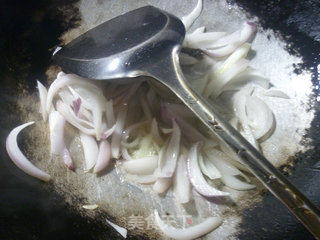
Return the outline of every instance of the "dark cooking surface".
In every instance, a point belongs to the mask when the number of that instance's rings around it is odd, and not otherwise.
[[[34,89],[35,79],[45,79],[44,73],[50,62],[51,53],[47,50],[58,44],[58,37],[67,29],[77,24],[77,9],[65,9],[65,16],[57,13],[56,9],[77,0],[27,0],[23,1],[15,0],[8,1],[4,0],[0,2],[0,100],[0,137],[1,141],[0,182],[0,239],[122,239],[113,231],[100,223],[104,220],[102,215],[97,216],[95,222],[91,219],[82,217],[74,208],[65,204],[63,199],[52,191],[42,190],[43,183],[27,176],[14,166],[8,158],[4,146],[4,142],[9,130],[21,122],[15,116],[11,98],[16,92],[21,90],[18,85],[22,83],[29,86],[29,90]],[[298,51],[304,58],[304,66],[296,66],[298,72],[301,67],[311,69],[313,76],[312,80],[315,85],[319,85],[317,67],[320,62],[320,4],[319,0],[307,1],[283,0],[236,0],[247,12],[260,17],[262,26],[279,31],[286,41],[291,43],[290,52]],[[243,211],[244,218],[241,227],[244,231],[238,235],[240,239],[297,239],[302,240],[313,239],[310,235],[288,212],[273,196],[267,193],[264,199],[256,208]],[[312,144],[315,148],[297,156],[297,163],[290,178],[303,191],[319,206],[320,202],[320,164],[315,165],[320,158],[320,147],[319,104],[317,104],[315,118],[307,135],[312,139]],[[319,92],[314,92],[314,102]],[[142,239],[136,236],[131,239]]]

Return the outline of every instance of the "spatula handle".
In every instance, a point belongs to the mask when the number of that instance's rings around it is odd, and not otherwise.
[[[206,126],[226,144],[263,184],[275,196],[294,214],[317,239],[320,239],[320,212],[318,208],[291,183],[258,151],[236,130],[221,116],[213,105],[194,91],[185,80],[179,64],[179,45],[173,51],[171,56],[163,60],[160,68],[156,66],[150,71],[152,76],[156,78],[172,90],[198,117]]]

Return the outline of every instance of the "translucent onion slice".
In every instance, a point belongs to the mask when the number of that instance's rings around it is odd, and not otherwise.
[[[255,186],[240,180],[235,176],[240,176],[244,178],[247,182],[250,182],[250,179],[235,167],[231,165],[228,161],[228,156],[222,152],[218,150],[214,149],[212,149],[207,153],[208,155],[208,160],[210,160],[216,167],[221,173],[221,179],[224,184],[231,188],[238,190],[247,190],[255,188]]]
[[[244,86],[248,84],[257,85],[267,90],[270,86],[270,80],[268,79],[264,76],[258,71],[248,66],[247,69],[240,73],[232,79],[223,87],[223,91],[232,91],[241,90]]]
[[[112,222],[107,219],[106,218],[106,222],[116,230],[123,238],[127,238],[127,229],[124,228]]]
[[[250,61],[245,59],[241,59],[236,62],[230,65],[227,70],[224,71],[220,74],[214,74],[209,81],[208,85],[204,92],[204,97],[208,97],[212,95],[216,97],[221,94],[223,87],[236,76],[240,73],[244,71],[245,71],[248,66],[249,62]]]
[[[256,29],[256,27],[254,23],[250,22],[245,22],[242,27],[242,28],[232,33],[213,42],[211,45],[207,46],[207,49],[211,49],[212,50],[207,50],[209,55],[215,57],[222,57],[231,54],[235,49],[243,44],[249,40],[253,35]]]
[[[201,133],[190,124],[181,117],[180,117],[176,114],[164,104],[161,104],[161,118],[166,124],[171,125],[172,121],[172,119],[175,119],[176,123],[178,124],[182,131],[182,133],[189,141],[194,142],[204,142],[206,139]],[[161,129],[165,131],[167,130]]]
[[[227,34],[224,32],[207,32],[205,33],[197,33],[187,34],[185,40],[184,44],[186,47],[195,48],[206,48],[211,46],[214,41],[216,41],[222,37],[223,37]]]
[[[160,229],[166,237],[167,237],[179,240],[190,240],[198,238],[209,233],[218,227],[222,224],[221,218],[219,217],[210,217],[204,220],[203,222],[193,226],[186,228],[178,229],[168,225],[162,221],[157,210],[155,210],[154,213],[155,217],[155,221]]]
[[[40,112],[44,121],[48,120],[47,119],[46,103],[47,97],[47,89],[40,83],[42,82],[37,81],[37,85],[39,94],[40,102]]]
[[[188,175],[190,181],[193,186],[197,192],[204,196],[209,197],[216,197],[227,196],[230,194],[226,192],[223,192],[213,187],[207,183],[201,172],[198,162],[198,143],[197,143],[193,145],[192,146],[190,150],[187,163]]]
[[[93,171],[93,173],[98,173],[105,169],[109,164],[110,163],[111,155],[111,147],[108,141],[106,140],[104,140],[100,142],[99,147],[99,151],[96,164],[95,165]]]
[[[173,123],[173,131],[164,155],[165,162],[161,168],[161,174],[160,172],[158,176],[168,178],[172,177],[175,171],[178,157],[180,149],[180,143],[181,133],[179,128],[176,122],[174,120]]]
[[[84,170],[85,172],[89,172],[95,165],[97,160],[99,151],[97,142],[96,141],[94,137],[87,135],[83,133],[80,133],[80,139],[82,144],[85,160],[85,166]]]
[[[222,182],[227,186],[233,189],[241,191],[250,190],[255,188],[255,186],[251,184],[249,184],[240,180],[236,177],[232,175],[223,175],[221,178]]]
[[[52,104],[52,101],[54,97],[59,90],[60,89],[66,86],[74,84],[83,84],[88,86],[88,81],[83,78],[80,77],[73,74],[68,74],[60,73],[62,74],[58,74],[57,79],[53,81],[53,82],[50,86],[48,91],[46,103],[46,111],[49,112]]]
[[[290,98],[287,94],[280,90],[275,89],[271,89],[265,92],[264,93],[265,96],[274,97],[286,99],[290,99]]]
[[[127,107],[123,107],[119,112],[117,118],[116,125],[113,135],[112,133],[111,144],[111,156],[114,158],[118,159],[120,154],[120,149],[122,133],[124,126],[127,113]]]
[[[123,162],[123,166],[124,168],[128,173],[135,174],[143,175],[152,174],[157,167],[158,165],[158,156],[153,156],[149,157],[146,157]]]
[[[113,105],[113,101],[112,99],[107,101],[106,102],[106,113],[107,125],[110,126],[114,125],[115,123],[115,118]]]
[[[73,111],[70,111],[70,108],[64,103],[60,100],[58,100],[56,104],[57,111],[66,118],[67,121],[72,125],[77,128],[82,132],[88,135],[95,135],[96,133],[94,129],[93,128],[89,128],[84,126],[82,121],[76,116],[75,115]]]
[[[39,169],[30,162],[21,151],[18,146],[17,141],[17,137],[21,130],[22,130],[26,127],[33,124],[34,122],[32,121],[18,126],[11,131],[8,136],[6,140],[6,149],[9,156],[16,166],[29,175],[37,178],[46,182],[50,180],[52,178],[48,174]]]
[[[153,118],[151,124],[151,134],[153,139],[159,147],[160,146],[163,144],[163,140],[161,136],[160,135],[159,131],[158,124],[155,118]]]
[[[65,122],[66,122],[65,118],[57,111],[53,110],[49,115],[49,122],[50,136],[50,140],[51,154],[58,155],[62,154],[65,148],[64,133]]]
[[[180,203],[184,204],[189,202],[191,198],[191,187],[190,182],[188,178],[187,171],[187,163],[186,165],[187,157],[184,155],[180,155],[180,156],[177,163],[177,167],[173,180],[173,189],[175,197],[179,203]]]
[[[148,175],[137,175],[134,177],[134,181],[141,184],[151,184],[157,181],[157,176],[156,178],[155,174],[152,174]]]
[[[202,173],[211,179],[211,180],[221,178],[221,174],[217,168],[216,168],[214,164],[206,159],[204,159],[202,155],[199,155],[199,163]]]
[[[65,147],[63,151],[61,156],[65,165],[71,170],[74,171],[74,166],[69,150]]]
[[[271,110],[265,102],[258,98],[254,96],[247,96],[246,100],[246,104],[245,104],[248,122],[253,131],[253,134],[256,139],[261,139],[266,137],[266,135],[270,134],[273,130],[275,127],[275,122],[273,114]]]
[[[199,17],[202,10],[202,0],[198,0],[196,7],[192,10],[192,12],[187,15],[182,17],[181,19],[185,27],[186,31],[190,28],[194,21]]]
[[[161,194],[165,193],[170,187],[172,183],[172,178],[158,178],[154,184],[153,187],[153,189],[156,193]]]

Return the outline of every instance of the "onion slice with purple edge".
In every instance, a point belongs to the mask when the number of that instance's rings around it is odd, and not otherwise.
[[[6,140],[6,149],[9,156],[16,166],[29,175],[35,177],[39,179],[47,182],[51,179],[50,175],[49,175],[38,168],[31,163],[20,150],[17,143],[17,137],[21,130],[22,130],[26,127],[33,124],[35,122],[33,121],[18,126],[11,131],[8,136]]]
[[[155,210],[154,213],[155,217],[155,221],[159,228],[163,233],[165,236],[171,238],[179,240],[191,240],[200,237],[209,233],[218,227],[222,224],[221,218],[219,217],[210,217],[206,218],[203,222],[188,228],[183,228],[181,229],[175,228],[166,224],[166,223],[162,221],[157,210]]]
[[[168,143],[168,145],[164,154],[164,159],[165,161],[160,169],[159,174],[158,172],[158,177],[162,178],[168,178],[172,177],[175,171],[178,157],[180,149],[180,143],[181,133],[179,128],[174,119],[173,121],[173,131],[170,139]]]
[[[56,108],[59,113],[64,116],[69,123],[78,129],[82,132],[88,135],[95,135],[96,133],[94,129],[83,126],[82,121],[77,117],[73,111],[71,111],[69,107],[65,103],[60,100],[58,100],[56,104]]]
[[[182,17],[181,20],[183,23],[185,27],[186,31],[190,28],[193,23],[199,16],[202,10],[202,0],[198,0],[196,7],[187,15]]]
[[[106,140],[102,140],[99,145],[99,149],[97,161],[94,167],[93,173],[97,173],[103,170],[109,165],[111,157],[111,148],[109,142]]]
[[[82,144],[85,160],[85,165],[84,172],[88,172],[95,166],[98,156],[99,151],[97,143],[94,137],[87,135],[83,133],[80,133],[80,139]]]
[[[178,202],[183,204],[189,202],[191,197],[191,188],[187,173],[187,167],[186,162],[187,158],[185,155],[181,154],[179,158],[177,163],[177,167],[173,180],[173,191],[176,198]]]
[[[226,192],[223,192],[213,187],[208,184],[203,176],[199,166],[198,159],[198,151],[199,143],[195,143],[197,144],[192,145],[191,149],[190,149],[187,163],[188,175],[190,181],[193,186],[198,193],[206,197],[216,197],[229,196],[230,194]]]
[[[163,120],[166,124],[171,125],[173,117],[181,129],[183,134],[189,141],[194,142],[205,142],[206,138],[197,130],[193,127],[186,121],[182,118],[177,115],[168,107],[171,104],[161,104],[160,109],[161,107],[161,113],[160,111],[162,122]],[[171,129],[169,132],[165,131],[165,132],[170,133]]]
[[[40,104],[40,112],[44,121],[46,121],[48,116],[46,109],[46,105],[47,95],[48,94],[47,89],[43,86],[41,82],[37,81],[37,85],[39,94]]]
[[[90,84],[88,81],[83,78],[80,77],[73,74],[64,74],[62,71],[61,74],[59,73],[56,80],[55,79],[51,85],[50,85],[47,96],[46,105],[46,109],[47,113],[49,112],[52,104],[52,101],[55,95],[58,91],[60,89],[66,86],[74,84],[82,84],[86,85]]]

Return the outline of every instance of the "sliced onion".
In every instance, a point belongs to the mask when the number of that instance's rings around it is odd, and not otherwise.
[[[216,53],[221,53],[221,49],[222,49],[226,52],[224,56],[225,56],[232,53],[236,48],[240,46],[244,43],[248,41],[253,35],[256,29],[256,27],[254,23],[250,22],[245,22],[242,27],[242,29],[240,29],[226,36],[221,38],[214,42],[209,46],[207,46],[208,49],[212,49],[213,50],[209,50],[208,54],[214,57],[222,57],[222,55]],[[231,45],[231,49],[230,46],[228,52],[225,50]],[[219,52],[215,52],[215,50],[220,50]]]
[[[161,194],[162,194],[168,190],[172,183],[172,178],[168,177],[170,178],[158,178],[154,184],[153,187],[153,189],[156,193]]]
[[[164,164],[161,169],[161,173],[159,173],[159,177],[163,177],[168,178],[172,177],[176,168],[177,161],[180,149],[180,143],[181,133],[179,128],[176,122],[174,120],[173,122],[173,130],[172,135],[168,143],[168,147],[166,148],[166,152],[164,153],[164,157],[165,161]]]
[[[245,59],[241,59],[236,62],[230,65],[227,70],[226,70],[220,74],[214,74],[210,80],[207,87],[204,92],[204,97],[208,97],[212,95],[216,97],[216,96],[220,95],[224,86],[233,78],[237,75],[242,72],[248,67],[249,62],[250,61]]]
[[[79,111],[81,106],[81,101],[82,103],[81,98],[78,98],[72,102],[73,106],[73,110],[74,110],[76,116],[78,116]]]
[[[123,130],[127,112],[127,108],[125,107],[119,111],[117,118],[116,125],[114,132],[112,136],[111,143],[111,156],[114,158],[118,159],[120,154],[120,149],[122,132]]]
[[[116,128],[116,125],[113,125],[111,128],[104,131],[101,138],[103,140],[107,139],[108,137],[112,135]]]
[[[210,217],[204,220],[203,222],[193,226],[186,228],[178,229],[168,225],[162,221],[157,210],[155,210],[154,213],[155,217],[155,221],[160,229],[166,237],[167,237],[179,240],[191,240],[200,237],[209,233],[218,227],[222,224],[220,217]]]
[[[95,135],[96,133],[94,129],[83,126],[83,122],[76,116],[72,110],[71,112],[67,105],[60,100],[58,100],[56,104],[57,111],[66,118],[67,121],[82,132],[88,135]]]
[[[97,140],[100,140],[102,133],[102,119],[103,113],[105,110],[105,105],[106,99],[105,99],[101,90],[96,88],[96,86],[91,84],[90,87],[84,87],[78,86],[73,89],[73,88],[69,87],[70,91],[74,91],[73,92],[77,97],[81,99],[82,103],[83,106],[91,110],[93,118],[92,122],[93,122],[94,127]]]
[[[190,28],[194,21],[199,17],[202,10],[202,0],[198,0],[196,7],[192,10],[192,12],[187,15],[182,17],[181,19],[185,27],[186,31]]]
[[[179,203],[180,203],[184,204],[189,202],[191,198],[191,186],[188,178],[187,171],[187,164],[186,166],[187,157],[184,155],[180,155],[180,156],[177,163],[177,168],[174,176],[173,183],[173,189],[175,197]]]
[[[82,207],[87,210],[94,210],[98,208],[99,206],[96,204],[92,204],[88,205],[83,205]]]
[[[59,155],[63,152],[65,148],[64,135],[64,129],[66,120],[65,119],[58,111],[53,110],[49,115],[50,138],[51,154]]]
[[[61,156],[65,165],[69,168],[67,169],[74,171],[74,166],[69,150],[65,147],[63,151]]]
[[[164,104],[161,104],[161,118],[166,124],[171,125],[173,117],[181,129],[182,131],[182,133],[189,141],[194,142],[200,142],[198,141],[204,142],[206,139],[200,132],[193,127],[187,122],[177,115],[170,109]]]
[[[160,135],[158,127],[158,124],[155,118],[153,118],[151,124],[151,134],[153,139],[159,146],[163,144],[163,140]]]
[[[241,191],[253,189],[255,188],[255,186],[251,184],[249,184],[240,180],[234,176],[232,175],[223,175],[221,178],[222,182],[227,186],[233,189]]]
[[[89,172],[95,165],[97,160],[99,151],[97,143],[94,137],[87,135],[83,133],[80,133],[80,139],[82,144],[85,160],[85,166],[84,170],[85,172]]]
[[[290,99],[290,98],[287,94],[282,91],[274,89],[271,89],[267,91],[263,94],[266,96],[273,97],[283,98],[286,99]]]
[[[78,112],[75,111],[75,106],[76,108],[78,107],[73,105],[76,104],[77,106],[77,103],[73,103],[76,101],[72,94],[67,90],[63,89],[64,90],[60,90],[59,93],[58,93],[61,99],[64,104],[64,108],[68,109],[68,110],[73,117],[78,123],[86,127],[94,128],[94,126],[92,122],[93,121],[93,117],[91,112],[85,108],[83,107],[81,107],[81,109],[79,104]],[[80,97],[77,98],[82,102]]]
[[[40,112],[44,121],[48,120],[47,119],[47,114],[48,116],[46,109],[47,90],[41,83],[42,82],[37,81],[37,85],[39,94],[40,102]]]
[[[51,84],[49,89],[48,91],[46,103],[46,111],[49,112],[52,104],[52,101],[55,95],[58,91],[60,89],[68,85],[75,84],[88,84],[87,81],[80,77],[73,74],[58,74],[57,79]]]
[[[102,171],[103,170],[109,165],[111,157],[111,148],[109,142],[106,140],[104,140],[100,142],[99,147],[99,151],[96,164],[95,165],[93,171],[93,173],[97,173]]]
[[[158,156],[149,156],[151,157],[146,157],[138,159],[136,159],[128,161],[124,161],[123,164],[124,169],[129,173],[134,174],[139,174],[143,175],[152,174],[157,167],[158,165]]]
[[[106,222],[114,228],[122,237],[127,238],[127,229],[124,228],[119,226],[120,225],[118,225],[114,223],[113,223],[107,219],[106,218]]]
[[[32,121],[18,126],[11,131],[8,136],[6,140],[6,149],[9,156],[16,166],[29,175],[37,178],[44,181],[49,181],[51,178],[51,176],[39,169],[30,162],[21,151],[18,146],[17,141],[17,137],[21,130],[22,130],[26,127],[33,124],[34,122]]]
[[[270,86],[270,80],[268,79],[264,76],[258,71],[254,69],[249,66],[247,69],[240,73],[232,79],[223,87],[223,91],[230,91],[241,90],[244,86],[246,84],[251,84],[258,85],[264,89],[268,89]]]
[[[190,181],[193,186],[197,192],[204,196],[209,197],[216,197],[227,196],[230,194],[226,192],[223,192],[209,185],[206,181],[201,172],[198,162],[198,147],[199,143],[197,143],[193,145],[192,146],[190,150],[187,163],[188,175]]]
[[[204,161],[204,159],[201,154],[199,157],[199,163],[202,173],[208,177],[212,180],[214,179],[221,178],[221,174],[217,168],[216,168],[214,164],[206,159]]]
[[[134,178],[135,182],[142,184],[152,184],[152,183],[156,182],[157,178],[155,175],[156,174],[151,174],[149,175],[136,175]]]
[[[248,122],[253,131],[253,134],[256,139],[261,139],[265,137],[266,137],[266,135],[270,134],[275,127],[275,122],[274,117],[272,112],[266,103],[260,99],[256,97],[252,96],[247,96],[246,100],[246,104],[245,104]]]
[[[108,125],[109,126],[111,126],[115,124],[115,118],[113,105],[113,101],[112,99],[107,101],[106,102],[106,117]]]
[[[220,151],[215,149],[211,149],[208,153],[209,160],[218,168],[221,173],[221,179],[224,184],[231,188],[238,190],[247,190],[255,188],[255,186],[247,183],[240,180],[236,177],[234,176],[240,176],[244,178],[247,182],[250,182],[250,179],[235,167],[230,164],[229,164],[227,155]]]
[[[195,48],[204,48],[210,47],[211,44],[227,34],[224,32],[207,32],[205,33],[197,33],[187,34],[184,43],[186,47]]]

